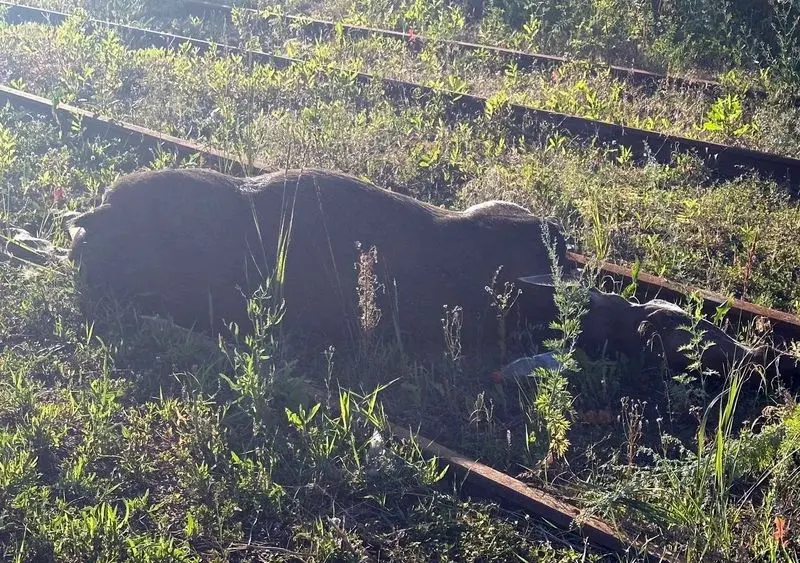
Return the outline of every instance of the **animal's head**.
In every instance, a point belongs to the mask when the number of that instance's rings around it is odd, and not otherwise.
[[[78,267],[83,279],[93,291],[106,291],[122,296],[128,296],[143,290],[146,285],[144,275],[153,269],[160,253],[159,245],[152,245],[153,233],[141,229],[134,215],[126,213],[125,209],[104,203],[75,219],[70,226],[72,241],[69,257]]]
[[[234,239],[247,220],[245,204],[228,177],[204,171],[188,171],[172,170],[135,174],[122,178],[105,194],[101,205],[75,219],[69,229],[73,237],[70,255],[90,290],[106,292],[122,298],[141,295],[156,294],[164,296],[178,295],[190,288],[204,287],[215,272],[224,270],[232,258]]]

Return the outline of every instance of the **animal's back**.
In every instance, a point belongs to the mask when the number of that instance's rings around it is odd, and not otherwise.
[[[252,201],[261,228],[259,233],[252,233],[250,246],[261,247],[263,241],[272,246],[267,251],[267,257],[274,257],[281,227],[289,232],[284,291],[287,308],[287,320],[323,333],[338,334],[347,323],[354,330],[357,317],[357,263],[359,255],[358,244],[364,252],[375,246],[378,258],[375,273],[387,291],[397,283],[402,314],[413,315],[415,310],[428,309],[424,299],[420,302],[423,287],[431,285],[427,265],[436,245],[436,219],[447,212],[409,197],[394,193],[347,175],[312,169],[284,171],[249,180],[243,187],[244,192]],[[385,302],[386,293],[377,296],[380,303]],[[388,323],[388,301],[383,315]]]
[[[172,211],[200,202],[207,206],[211,205],[213,201],[219,202],[239,197],[243,180],[211,169],[192,168],[172,169],[149,170],[123,176],[104,194],[103,203],[125,206],[131,209],[141,206],[151,207],[160,204],[167,204]]]
[[[346,175],[314,170],[272,173],[244,187],[251,192],[263,226],[264,212],[270,213],[270,240],[276,239],[279,216],[274,211],[283,207],[286,219],[283,224],[291,226],[286,278],[287,314],[301,316],[322,331],[340,325],[345,317],[356,319],[356,241],[366,250],[375,245],[378,258],[375,272],[388,295],[379,296],[378,302],[383,305],[385,322],[389,322],[390,306],[397,304],[401,324],[424,339],[441,338],[442,305],[461,305],[469,316],[467,327],[474,325],[478,316],[492,316],[485,288],[501,265],[500,285],[519,276],[547,273],[550,269],[546,250],[542,241],[541,222],[524,208],[508,202],[493,202],[462,212],[449,211],[379,188]]]

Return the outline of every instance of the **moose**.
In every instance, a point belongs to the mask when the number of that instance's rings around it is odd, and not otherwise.
[[[553,260],[567,277],[576,274],[566,257],[566,239],[555,224],[534,216],[526,209],[510,202],[490,201],[459,211],[447,210],[334,171],[314,169],[282,170],[242,179],[205,169],[179,169],[141,172],[122,177],[104,194],[101,205],[77,218],[69,258],[76,263],[90,300],[108,296],[133,303],[142,312],[167,314],[179,325],[217,333],[233,322],[248,330],[247,300],[268,276],[279,281],[278,290],[285,305],[283,326],[319,343],[351,343],[363,328],[357,285],[365,280],[356,265],[371,250],[367,279],[374,291],[375,307],[383,315],[376,331],[402,339],[410,350],[442,350],[442,309],[445,305],[461,307],[462,339],[465,352],[496,344],[500,321],[507,334],[516,326],[547,326],[556,315],[552,283],[524,283],[525,279],[547,279]],[[647,334],[641,324],[662,332],[665,359],[680,370],[686,363],[678,349],[686,340],[678,328],[685,315],[669,303],[633,304],[618,296],[592,291],[579,344],[589,347],[608,342],[628,354],[643,348]],[[737,358],[759,359],[764,352],[745,347],[711,324],[703,321],[704,338],[716,344],[708,360],[716,370]],[[505,295],[513,306],[501,316],[491,302],[487,285],[502,293],[513,286]]]

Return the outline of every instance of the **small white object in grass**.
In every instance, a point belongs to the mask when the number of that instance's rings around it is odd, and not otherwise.
[[[385,451],[385,444],[383,438],[380,433],[377,429],[375,429],[368,443],[369,451],[371,455],[376,456],[382,455]]]
[[[549,352],[527,357],[522,357],[498,369],[493,375],[492,379],[497,382],[504,381],[508,379],[516,380],[529,377],[533,375],[537,368],[543,368],[553,370],[558,369],[560,365],[553,352]]]

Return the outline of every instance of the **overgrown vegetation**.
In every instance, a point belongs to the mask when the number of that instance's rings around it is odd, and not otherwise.
[[[738,366],[725,380],[714,374],[672,373],[643,356],[590,359],[575,345],[591,275],[580,284],[557,280],[558,339],[546,343],[559,360],[558,369],[541,369],[521,380],[503,379],[485,359],[462,355],[458,304],[443,309],[442,355],[438,361],[414,362],[395,344],[370,339],[370,330],[391,316],[374,309],[370,269],[378,250],[364,249],[358,291],[364,334],[356,351],[332,350],[312,359],[279,337],[281,303],[275,285],[267,282],[249,305],[258,330],[236,342],[220,343],[127,310],[97,309],[90,325],[78,306],[79,293],[66,264],[40,268],[0,261],[0,544],[5,558],[20,560],[188,561],[214,560],[584,561],[602,557],[568,534],[497,506],[456,499],[448,472],[422,457],[417,443],[393,438],[387,418],[572,500],[662,549],[690,560],[797,560],[799,410],[793,396],[777,381],[761,381],[757,366]],[[504,102],[513,100],[675,132],[682,131],[796,155],[796,113],[782,101],[792,82],[793,27],[771,38],[767,31],[794,14],[791,1],[753,6],[654,3],[634,14],[629,2],[384,3],[374,0],[356,3],[283,4],[282,10],[350,16],[370,25],[413,26],[417,32],[508,41],[512,45],[664,67],[729,70],[725,95],[712,101],[666,88],[653,94],[632,88],[580,63],[551,72],[519,74],[492,61],[434,49],[419,53],[383,40],[351,41],[339,33],[314,44],[277,25],[264,35],[243,19],[233,31],[175,16],[171,8],[149,2],[41,2],[69,10],[80,4],[99,17],[215,33],[250,46],[307,56],[310,61],[280,69],[213,52],[128,50],[113,33],[86,30],[80,15],[57,27],[0,25],[0,81],[24,89],[279,166],[316,165],[344,170],[435,203],[461,207],[492,198],[511,200],[558,219],[580,249],[597,258],[641,260],[642,269],[795,312],[800,311],[798,207],[784,186],[752,176],[716,183],[696,158],[676,154],[671,165],[633,161],[627,148],[581,143],[541,126],[539,145],[522,145],[505,128]],[[5,108],[0,113],[0,228],[20,227],[66,246],[65,216],[91,207],[117,175],[143,167],[199,166],[201,159],[178,161],[166,151],[142,162],[123,140],[86,137],[79,123],[54,125],[50,116],[26,116]],[[494,111],[452,122],[442,101],[391,103],[378,86],[357,84],[351,72],[377,68],[385,74],[495,95]],[[759,51],[772,69],[758,76],[771,98],[762,105],[742,96]],[[517,288],[505,286],[486,294],[502,317]],[[759,326],[739,327],[746,339],[767,338]],[[500,333],[499,348],[524,335]],[[308,380],[322,390],[309,395]]]
[[[767,71],[779,84],[796,85],[798,40],[796,22],[799,6],[794,0],[759,0],[748,2],[697,0],[682,2],[656,0],[648,3],[633,0],[475,0],[465,2],[406,0],[317,0],[312,2],[292,0],[278,4],[261,0],[247,0],[236,5],[257,9],[267,13],[283,13],[325,18],[346,23],[399,30],[428,36],[472,41],[530,51],[639,67],[664,72],[670,71],[716,78],[732,71],[742,72],[757,81],[761,70]],[[157,16],[180,13],[185,7],[177,3],[176,12],[160,3],[142,0],[131,3],[99,2],[92,0],[30,0],[29,4],[68,11],[79,5],[102,18],[149,23]]]
[[[406,30],[437,37],[458,38],[553,54],[600,60],[614,64],[639,66],[656,70],[706,73],[722,73],[732,70],[745,70],[757,73],[757,69],[770,67],[784,80],[796,75],[797,65],[793,58],[798,48],[798,31],[795,25],[799,7],[793,0],[762,0],[740,3],[729,1],[692,0],[687,2],[618,0],[474,0],[464,2],[405,0],[333,1],[300,2],[295,0],[280,5],[278,9],[287,13],[315,15],[357,24]],[[268,10],[276,10],[272,3],[261,0],[249,0],[241,5]]]
[[[607,68],[579,60],[559,65],[542,65],[525,71],[513,62],[500,60],[484,51],[461,51],[453,46],[382,37],[353,38],[338,26],[333,32],[322,34],[295,22],[289,22],[276,17],[274,9],[258,12],[236,11],[230,23],[221,14],[207,13],[205,19],[186,15],[183,7],[177,6],[171,14],[160,10],[147,13],[162,15],[144,20],[147,26],[289,57],[308,60],[314,69],[333,67],[350,73],[365,72],[378,76],[410,81],[453,92],[477,94],[489,98],[491,107],[512,103],[673,134],[795,155],[798,133],[791,123],[796,121],[797,111],[784,100],[785,80],[775,81],[766,70],[753,76],[734,69],[721,76],[722,90],[716,93],[696,87],[679,87],[673,84],[638,86],[624,79],[613,77]],[[768,89],[767,99],[755,99],[747,93],[751,87]]]

